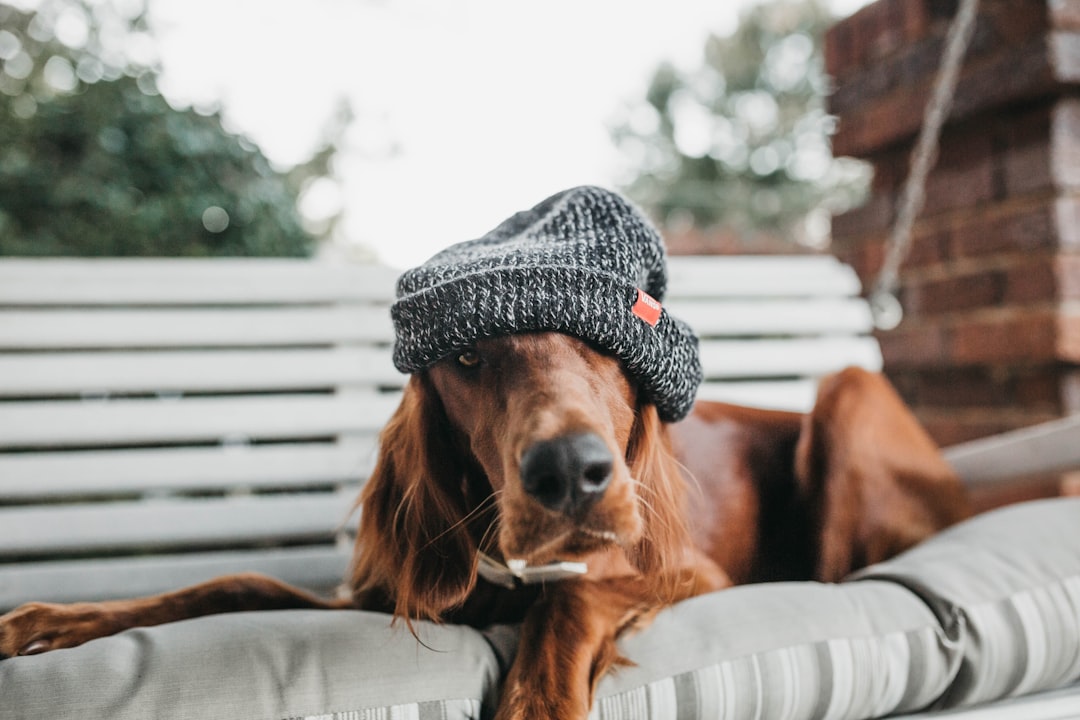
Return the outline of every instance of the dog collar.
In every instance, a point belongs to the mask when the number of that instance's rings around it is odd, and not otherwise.
[[[478,574],[489,582],[510,589],[516,589],[524,585],[536,584],[583,576],[588,570],[587,564],[582,562],[563,561],[542,565],[530,566],[523,560],[511,560],[504,563],[482,552],[478,552]]]

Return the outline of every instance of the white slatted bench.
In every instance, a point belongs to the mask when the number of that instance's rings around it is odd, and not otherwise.
[[[35,260],[0,259],[0,610],[30,599],[64,601],[154,593],[229,572],[257,570],[318,591],[328,591],[344,576],[351,545],[350,507],[372,465],[376,434],[396,405],[404,378],[390,364],[391,328],[387,311],[397,271],[378,266],[345,266],[283,260]],[[701,397],[796,410],[811,407],[817,377],[852,363],[878,370],[882,361],[855,273],[830,257],[672,259],[668,307],[698,329],[707,378]]]
[[[666,305],[671,313],[689,323],[698,334],[705,381],[698,397],[772,408],[805,411],[813,405],[818,378],[851,364],[879,371],[883,362],[877,341],[871,337],[872,319],[867,303],[859,297],[860,282],[852,269],[829,256],[762,256],[718,257],[676,257],[671,259]]]
[[[342,577],[351,542],[341,527],[373,456],[374,436],[396,404],[401,378],[386,361],[390,331],[386,308],[394,276],[383,268],[326,266],[296,261],[0,261],[0,608],[31,598],[66,600],[153,592],[247,567],[323,590]]]

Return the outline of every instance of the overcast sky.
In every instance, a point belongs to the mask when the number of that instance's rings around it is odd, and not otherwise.
[[[271,0],[151,0],[152,19],[164,68],[161,90],[174,104],[221,105],[230,126],[251,136],[274,161],[289,165],[311,154],[339,99],[347,96],[357,116],[339,163],[340,196],[332,185],[309,197],[313,210],[340,202],[345,208],[344,239],[371,247],[382,261],[400,267],[416,264],[446,244],[479,236],[511,213],[566,187],[587,183],[614,186],[625,172],[607,131],[623,107],[641,97],[652,69],[665,58],[684,68],[698,66],[707,33],[730,33],[748,0],[452,0],[307,0],[303,3]],[[833,0],[838,12],[852,12],[866,0]]]

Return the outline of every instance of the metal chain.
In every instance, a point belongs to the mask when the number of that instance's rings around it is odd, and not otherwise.
[[[897,297],[900,267],[910,252],[913,224],[924,206],[926,178],[936,161],[941,128],[950,111],[963,59],[973,35],[979,0],[960,0],[960,5],[946,36],[943,58],[925,112],[923,123],[911,157],[911,168],[902,190],[895,221],[886,248],[886,254],[873,291],[870,296],[870,304],[875,326],[881,330],[890,330],[898,326],[904,313]]]

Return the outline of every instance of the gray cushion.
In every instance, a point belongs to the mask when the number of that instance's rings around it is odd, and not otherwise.
[[[911,589],[933,607],[950,636],[958,641],[963,651],[955,680],[939,704],[943,707],[972,704],[1068,685],[1080,680],[1080,498],[1028,502],[974,518],[943,533],[896,558],[861,571],[854,577],[890,581]]]
[[[866,569],[837,587],[798,583],[743,587],[688,601],[661,615],[650,630],[625,640],[622,646],[639,666],[605,677],[600,686],[596,715],[603,720],[670,717],[706,718],[723,717],[865,718],[920,709],[965,706],[1070,685],[1080,681],[1080,499],[1057,499],[1017,505],[983,515],[946,531],[897,558]]]
[[[630,718],[753,718],[868,717],[925,707],[947,688],[958,653],[926,605],[905,589],[889,583],[866,582],[845,586],[804,583],[745,586],[688,601],[660,615],[651,628],[622,642],[625,652],[638,666],[619,670],[601,680],[597,704],[598,717],[607,720]]]
[[[75,648],[0,662],[0,720],[69,719],[161,720],[188,719],[270,720],[322,716],[354,720],[382,717],[451,720],[480,717],[482,703],[494,697],[500,669],[493,651],[481,634],[468,628],[417,623],[420,637],[427,646],[419,645],[402,623],[391,629],[388,616],[355,611],[280,611],[213,616],[155,627],[132,630]]]
[[[949,531],[891,561],[869,568],[843,584],[790,583],[743,587],[693,599],[661,613],[652,627],[623,641],[623,650],[638,665],[618,670],[601,681],[594,716],[602,719],[756,717],[862,717],[918,709],[934,703],[953,706],[1060,686],[1080,680],[1080,499],[1033,502],[984,515]],[[390,630],[386,616],[355,612],[290,611],[213,617],[128,632],[74,649],[0,662],[0,718],[215,718],[272,720],[315,716],[335,720],[387,717],[478,717],[490,711],[515,638],[513,628],[496,628],[484,635],[465,628],[421,624],[422,646],[402,627]]]

